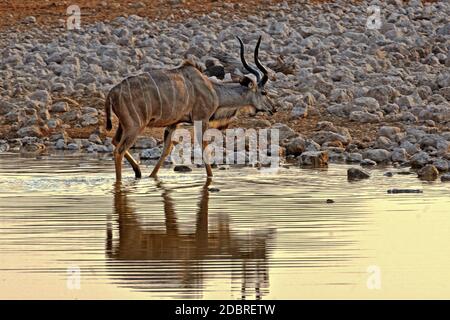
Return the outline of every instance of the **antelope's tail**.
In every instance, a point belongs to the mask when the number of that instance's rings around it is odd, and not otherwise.
[[[112,98],[111,93],[109,93],[105,101],[105,105],[106,123],[106,130],[109,131],[112,129],[111,110],[112,112]]]

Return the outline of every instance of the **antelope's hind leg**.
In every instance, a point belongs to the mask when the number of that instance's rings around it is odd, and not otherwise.
[[[124,156],[132,167],[136,178],[141,178],[142,174],[139,166],[136,160],[131,155],[128,150],[135,142],[138,134],[135,130],[124,134],[120,124],[115,135],[112,142],[116,147],[114,151],[115,166],[116,172],[116,179],[121,181],[122,162]]]
[[[169,154],[171,151],[173,145],[172,141],[172,137],[173,133],[176,129],[177,125],[171,125],[173,126],[166,127],[164,131],[164,146],[160,158],[154,168],[150,176],[151,177],[155,178],[157,176],[157,172],[158,172],[165,159]]]

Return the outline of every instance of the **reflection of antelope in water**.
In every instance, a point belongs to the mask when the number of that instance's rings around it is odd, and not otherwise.
[[[209,186],[212,180],[208,179],[202,188],[197,214],[195,230],[191,233],[182,233],[179,228],[170,189],[166,189],[159,180],[156,185],[161,189],[164,203],[165,223],[165,230],[145,229],[138,216],[130,205],[127,198],[127,191],[118,184],[115,189],[114,206],[118,221],[118,239],[114,239],[111,227],[108,228],[107,245],[107,252],[110,259],[113,272],[113,278],[120,278],[119,282],[131,288],[146,291],[180,291],[184,293],[196,294],[201,293],[203,286],[203,280],[206,274],[212,275],[231,271],[234,280],[239,277],[242,282],[241,296],[244,300],[247,295],[247,288],[253,287],[257,299],[262,297],[268,289],[267,241],[272,238],[273,230],[266,230],[243,237],[236,234],[230,230],[229,221],[221,216],[217,223],[210,223],[208,217]],[[215,267],[217,262],[220,262],[220,267],[209,268],[213,263]],[[117,264],[121,268],[114,268]],[[236,269],[236,264],[241,265]]]

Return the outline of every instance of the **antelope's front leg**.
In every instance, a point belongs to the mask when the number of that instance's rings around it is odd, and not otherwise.
[[[204,162],[207,175],[207,177],[212,177],[213,175],[211,166],[209,162],[210,161],[210,157],[208,155],[206,158],[209,161],[205,161],[205,156],[204,151],[205,153],[205,149],[208,144],[207,142],[203,140],[203,138],[204,134],[208,128],[209,124],[208,122],[203,122],[202,124],[202,128],[201,137],[198,137],[197,135],[197,141],[202,141],[202,154],[203,162]]]
[[[172,140],[172,136],[177,126],[173,125],[166,128],[164,132],[164,146],[160,158],[154,168],[150,176],[150,177],[155,178],[159,169],[163,163],[165,159],[169,154],[171,151],[173,145]]]

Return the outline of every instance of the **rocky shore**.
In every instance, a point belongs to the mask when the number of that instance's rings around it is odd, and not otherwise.
[[[68,32],[64,26],[56,28],[38,24],[31,16],[20,23],[27,25],[26,31],[8,30],[0,33],[0,152],[17,151],[38,153],[53,149],[103,153],[112,152],[111,138],[104,132],[104,98],[110,88],[126,76],[159,68],[175,67],[185,58],[195,59],[206,67],[213,61],[230,74],[242,74],[235,35],[240,36],[251,48],[261,34],[263,38],[260,56],[271,72],[269,95],[276,104],[277,112],[272,116],[257,114],[255,118],[243,115],[234,123],[234,127],[276,128],[280,129],[280,139],[286,158],[304,166],[324,166],[331,162],[360,164],[364,166],[387,164],[418,170],[420,179],[448,181],[450,158],[450,5],[447,1],[423,4],[419,1],[362,1],[352,5],[346,1],[318,4],[297,1],[273,4],[244,18],[217,10],[204,15],[177,20],[153,20],[134,15],[82,26],[82,30]],[[158,131],[149,131],[135,144],[141,159],[156,159],[161,149]],[[367,28],[368,9],[371,4],[380,7],[381,23],[379,30]],[[224,3],[224,7],[238,10],[240,5]]]

